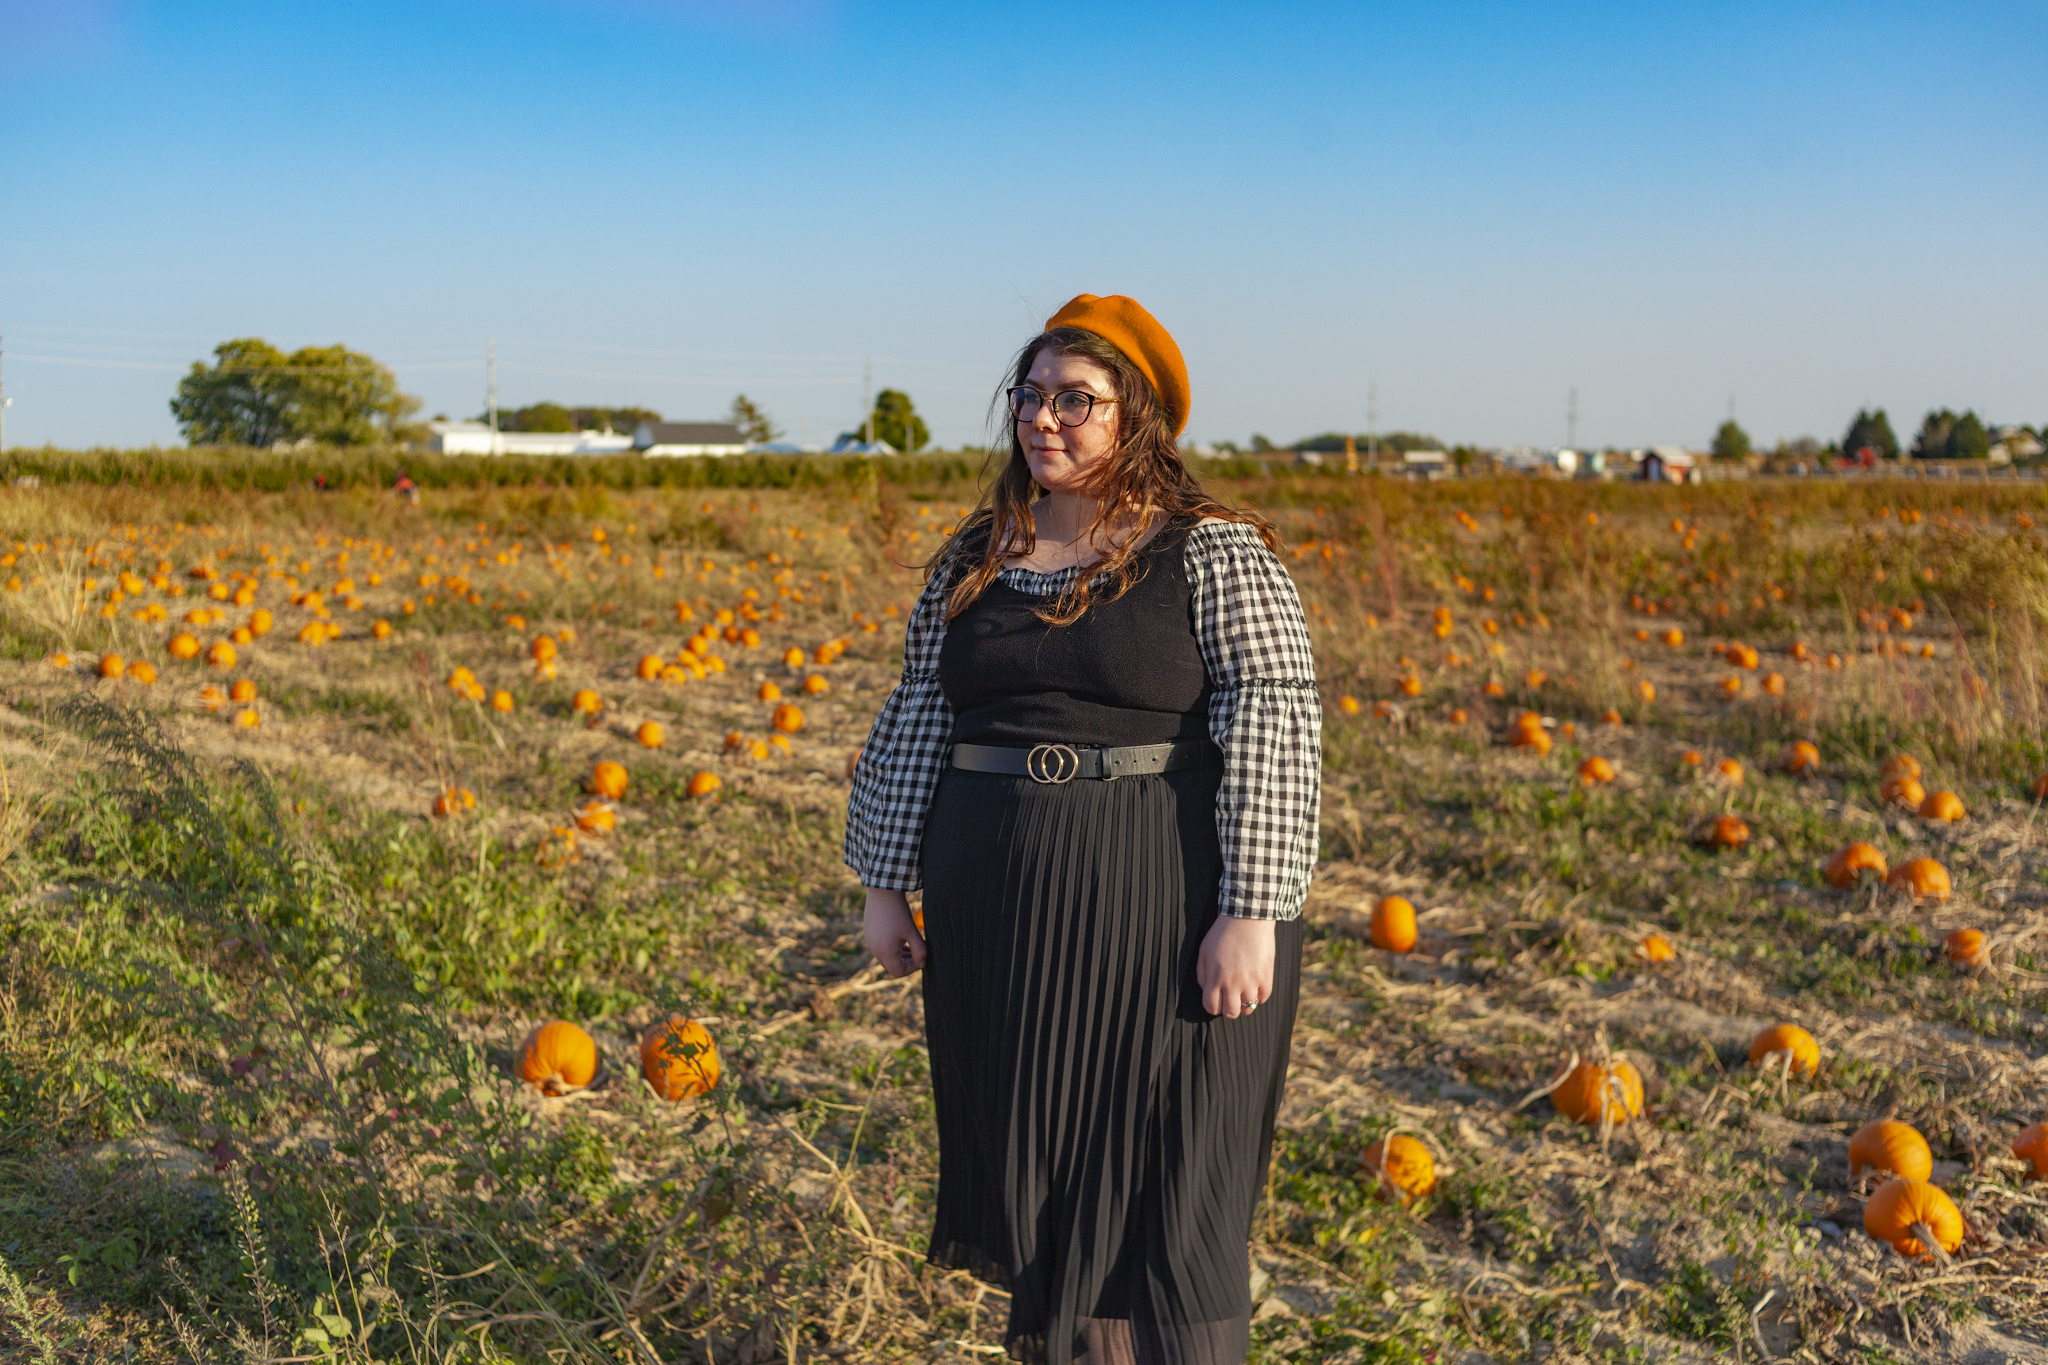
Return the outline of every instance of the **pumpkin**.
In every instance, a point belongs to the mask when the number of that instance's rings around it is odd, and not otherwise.
[[[1529,669],[1525,675],[1524,681],[1526,686],[1533,691],[1541,688],[1547,680],[1547,673],[1539,669]]]
[[[450,689],[460,694],[465,694],[477,683],[472,671],[463,666],[457,666],[449,675],[446,684]],[[309,626],[309,630],[315,627]]]
[[[216,686],[208,685],[201,688],[199,694],[199,702],[207,711],[216,711],[224,704],[227,699],[224,693]]]
[[[2016,1157],[2032,1164],[2032,1174],[2036,1177],[2048,1176],[2048,1123],[2036,1123],[2023,1130],[2013,1141],[2011,1149]]]
[[[1746,845],[1750,837],[1750,829],[1741,817],[1731,814],[1725,814],[1716,818],[1709,835],[1709,843],[1717,848],[1740,849]]]
[[[97,667],[98,676],[102,678],[120,678],[126,670],[126,661],[117,654],[109,653],[102,657]]]
[[[596,801],[588,801],[575,812],[575,823],[578,829],[586,834],[599,835],[611,833],[616,827],[616,815],[611,805]]]
[[[1966,966],[1978,967],[1988,964],[1987,941],[1983,931],[1973,928],[1959,928],[1946,935],[1944,941],[1944,952],[1949,961]]]
[[[173,636],[166,646],[168,652],[176,659],[188,661],[197,657],[200,652],[200,646],[195,636],[186,631]]]
[[[1496,680],[1490,680],[1483,686],[1483,691],[1486,696],[1497,699],[1505,696],[1506,690],[1504,684]]]
[[[1644,958],[1652,964],[1659,964],[1673,960],[1676,956],[1675,950],[1668,940],[1660,934],[1653,933],[1646,936],[1639,944],[1639,950]]]
[[[131,679],[143,685],[153,684],[157,679],[157,672],[151,664],[143,660],[135,660],[128,665],[126,675]]]
[[[1756,648],[1742,644],[1731,644],[1726,652],[1727,661],[1737,667],[1747,670],[1756,670],[1760,664],[1760,656]]]
[[[1656,689],[1653,683],[1646,679],[1638,682],[1636,686],[1637,693],[1641,700],[1646,703],[1653,702],[1656,697]]]
[[[590,791],[606,800],[617,800],[623,798],[628,786],[628,772],[622,764],[606,759],[595,764],[590,781]]]
[[[1740,785],[1744,778],[1744,771],[1743,766],[1739,760],[1732,758],[1725,758],[1717,764],[1717,773],[1732,785]]]
[[[805,722],[804,714],[799,707],[792,703],[786,702],[777,706],[772,717],[772,723],[777,730],[792,734],[801,730]]]
[[[1937,789],[1926,796],[1919,808],[1919,815],[1922,819],[1945,822],[1957,822],[1966,818],[1966,811],[1959,797],[1951,791]]]
[[[256,700],[258,696],[258,687],[251,679],[244,678],[233,681],[228,694],[230,700],[239,703],[244,703]]]
[[[1685,637],[1682,630],[1674,627],[1666,630],[1661,638],[1664,644],[1671,647],[1677,647],[1683,645]]]
[[[550,660],[558,656],[558,648],[554,637],[543,634],[534,638],[529,647],[530,657],[536,661]]]
[[[1417,940],[1416,910],[1413,904],[1403,897],[1389,896],[1378,902],[1372,912],[1370,928],[1371,940],[1376,947],[1398,953],[1405,953],[1412,950]]]
[[[1469,718],[1467,712],[1461,708],[1455,708],[1448,714],[1448,723],[1459,726],[1466,724]]]
[[[1781,673],[1773,671],[1765,675],[1761,684],[1764,691],[1768,694],[1774,696],[1783,696],[1786,689],[1785,679]]]
[[[650,720],[641,724],[635,732],[636,739],[643,747],[651,749],[661,747],[665,741],[665,728],[658,722]]]
[[[520,1047],[519,1078],[524,1083],[537,1086],[546,1094],[559,1095],[584,1088],[596,1075],[598,1058],[594,1039],[577,1025],[564,1021],[553,1021],[534,1029]]]
[[[258,608],[252,612],[247,627],[254,636],[261,636],[268,633],[273,628],[274,620],[271,613],[267,609]]]
[[[1857,842],[1843,848],[1830,858],[1825,867],[1825,877],[1829,884],[1838,888],[1846,889],[1856,887],[1865,871],[1873,872],[1880,880],[1888,874],[1887,861],[1882,852],[1869,843]]]
[[[1681,753],[1679,761],[1683,766],[1698,767],[1704,763],[1703,757],[1697,750],[1688,750]]]
[[[1915,777],[1899,774],[1885,779],[1879,789],[1880,797],[1886,801],[1906,806],[1917,810],[1927,797],[1921,783]]]
[[[501,689],[493,692],[490,705],[500,713],[509,714],[515,709],[514,699],[509,691]]]
[[[372,637],[378,640],[388,639],[394,631],[388,619],[380,619],[373,622],[371,630]]]
[[[665,662],[659,655],[647,654],[638,659],[637,674],[641,680],[653,680],[659,677]]]
[[[1790,1057],[1790,1071],[1809,1078],[1815,1075],[1819,1066],[1820,1054],[1817,1042],[1809,1032],[1796,1025],[1776,1024],[1760,1032],[1749,1046],[1749,1058],[1752,1065],[1764,1065],[1767,1059],[1774,1059],[1782,1054]]]
[[[1881,775],[1888,777],[1895,776],[1918,778],[1924,774],[1921,765],[1914,756],[1902,752],[1894,755],[1885,762],[1881,769]]]
[[[791,647],[784,653],[783,660],[785,666],[793,669],[802,667],[806,660],[805,652],[799,647]]]
[[[1592,1060],[1584,1060],[1549,1094],[1553,1107],[1560,1115],[1589,1126],[1599,1126],[1604,1122],[1617,1124],[1640,1116],[1643,1106],[1643,1088],[1639,1073],[1628,1060],[1614,1059],[1604,1067]]]
[[[1817,746],[1809,741],[1800,740],[1788,746],[1781,758],[1780,765],[1783,771],[1796,774],[1806,772],[1817,771],[1820,765],[1820,756]]]
[[[1736,675],[1731,675],[1721,680],[1719,685],[1724,694],[1732,699],[1741,694],[1743,685],[1740,677]]]
[[[1604,757],[1590,756],[1579,765],[1578,776],[1581,782],[1587,785],[1612,783],[1616,777],[1616,772],[1611,762]]]
[[[641,1037],[640,1052],[643,1075],[658,1096],[672,1102],[709,1093],[720,1080],[721,1066],[716,1046],[705,1026],[680,1014],[672,1014],[669,1018],[649,1028]]]
[[[593,717],[603,709],[603,703],[596,692],[590,689],[582,689],[575,693],[572,699],[572,713],[587,714]]]
[[[1926,1242],[1931,1241],[1947,1254],[1960,1248],[1965,1230],[1961,1213],[1946,1192],[1922,1180],[1896,1176],[1878,1188],[1866,1205],[1863,1224],[1868,1235],[1890,1244],[1901,1255],[1917,1258],[1933,1255]]]
[[[225,641],[218,641],[208,648],[205,653],[205,661],[210,667],[225,668],[233,667],[237,661],[237,653],[233,645]]]
[[[758,700],[763,703],[779,702],[782,698],[782,691],[776,683],[769,681],[761,684],[757,694]]]
[[[1800,663],[1810,662],[1813,657],[1810,647],[1802,640],[1796,640],[1788,649],[1788,656]]]
[[[1437,1182],[1433,1155],[1423,1142],[1406,1134],[1397,1133],[1371,1143],[1362,1156],[1362,1166],[1375,1177],[1377,1194],[1385,1198],[1390,1190],[1393,1197],[1403,1204],[1429,1194]]]
[[[689,781],[687,789],[691,797],[702,797],[714,794],[722,787],[722,780],[717,773],[707,771],[699,771]]]
[[[1893,1120],[1879,1120],[1866,1124],[1853,1135],[1848,1145],[1848,1156],[1852,1180],[1866,1167],[1914,1180],[1927,1181],[1932,1171],[1931,1149],[1923,1136],[1909,1124]]]
[[[1940,862],[1930,857],[1913,858],[1890,872],[1886,879],[1888,885],[1903,887],[1915,896],[1941,900],[1949,899],[1952,888],[1950,874]]]
[[[260,724],[260,717],[254,709],[246,708],[237,712],[233,719],[232,723],[236,728],[245,729],[257,728]]]

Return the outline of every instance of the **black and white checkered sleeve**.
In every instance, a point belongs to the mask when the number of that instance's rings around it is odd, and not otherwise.
[[[921,887],[921,845],[927,815],[942,768],[954,717],[939,684],[939,658],[945,632],[945,604],[953,576],[942,571],[931,578],[913,609],[906,629],[902,680],[882,705],[856,763],[849,804],[843,857],[865,886],[911,890]]]
[[[1216,813],[1223,860],[1221,911],[1237,918],[1287,920],[1299,917],[1318,854],[1321,747],[1321,706],[1311,645],[1297,590],[1284,567],[1249,525],[1213,522],[1193,529],[1186,550],[1195,634],[1213,687],[1208,726],[1225,759]]]

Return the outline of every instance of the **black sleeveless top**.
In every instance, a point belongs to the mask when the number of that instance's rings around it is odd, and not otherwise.
[[[996,580],[967,611],[947,624],[938,666],[939,684],[955,716],[949,742],[1020,746],[1049,742],[1083,747],[1140,745],[1207,738],[1210,684],[1192,623],[1190,586],[1182,549],[1192,522],[1180,520],[1162,529],[1138,555],[1142,576],[1119,600],[1094,604],[1078,621],[1066,626],[1048,625],[1035,612],[1049,600]]]

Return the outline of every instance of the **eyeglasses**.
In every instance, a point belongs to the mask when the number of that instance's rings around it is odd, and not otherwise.
[[[1057,422],[1064,427],[1077,427],[1088,422],[1094,406],[1112,404],[1118,400],[1100,397],[1084,391],[1069,389],[1054,395],[1050,400]],[[1028,386],[1018,386],[1006,391],[1014,419],[1020,422],[1034,422],[1038,416],[1042,405],[1048,401],[1040,391]]]

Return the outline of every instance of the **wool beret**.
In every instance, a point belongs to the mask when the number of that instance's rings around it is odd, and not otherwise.
[[[1068,302],[1046,321],[1046,330],[1070,326],[1095,333],[1112,343],[1151,382],[1165,409],[1170,424],[1176,436],[1185,430],[1190,412],[1190,388],[1181,351],[1169,333],[1147,310],[1126,295],[1098,296],[1083,293]]]

